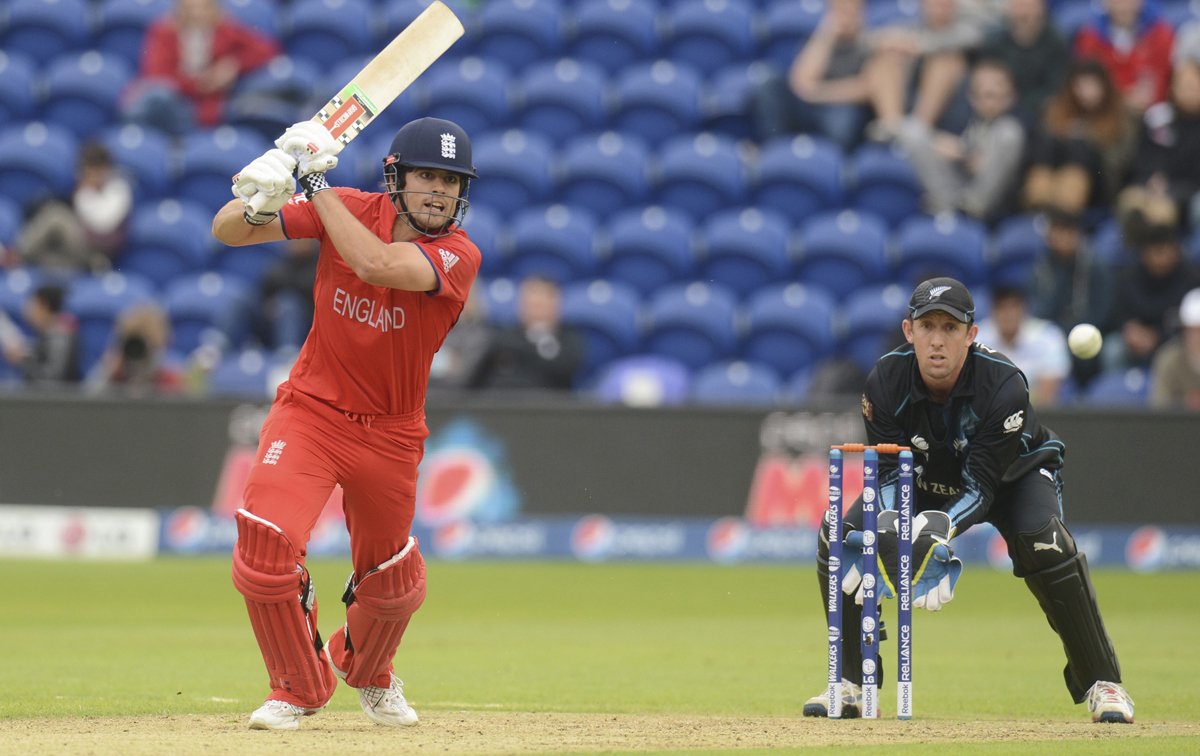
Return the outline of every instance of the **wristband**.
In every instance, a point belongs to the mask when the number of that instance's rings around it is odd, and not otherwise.
[[[278,212],[262,213],[264,212],[253,213],[248,209],[244,211],[243,218],[246,223],[250,225],[257,226],[267,225],[278,216]]]
[[[304,191],[306,199],[311,200],[314,195],[320,192],[331,188],[327,181],[324,172],[314,172],[300,177],[299,181]]]

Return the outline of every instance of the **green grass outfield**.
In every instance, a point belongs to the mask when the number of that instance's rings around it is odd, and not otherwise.
[[[742,717],[799,717],[801,703],[824,687],[825,641],[815,578],[810,567],[466,562],[430,561],[428,601],[412,622],[396,664],[410,698],[427,720],[441,712],[472,711]],[[0,561],[3,589],[0,605],[0,728],[22,720],[219,714],[238,722],[266,695],[265,674],[225,558],[163,559],[144,564]],[[1085,722],[1086,710],[1070,703],[1062,682],[1062,649],[1023,583],[1005,573],[968,565],[954,601],[941,613],[915,613],[915,710],[920,722]],[[1094,577],[1106,623],[1121,658],[1126,686],[1137,701],[1138,724],[1198,722],[1200,707],[1199,574],[1098,571]],[[343,619],[340,592],[349,567],[346,561],[317,561],[310,565],[317,583],[323,633],[330,633]],[[1200,752],[1200,728],[1189,734],[1122,742],[1164,752]],[[883,644],[887,678],[881,696],[885,714],[894,713],[894,641]],[[330,705],[330,711],[358,712],[354,695],[342,689]],[[1054,744],[1058,752],[1089,752],[1097,745],[1086,740]]]

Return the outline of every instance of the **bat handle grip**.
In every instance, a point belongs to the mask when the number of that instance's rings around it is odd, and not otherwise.
[[[247,203],[247,212],[251,214],[256,214],[260,212],[262,207],[266,200],[266,195],[260,192],[253,195]]]

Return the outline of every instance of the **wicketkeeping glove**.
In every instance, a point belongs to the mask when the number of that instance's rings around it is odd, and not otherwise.
[[[918,513],[913,520],[913,563],[912,584],[913,606],[937,612],[946,603],[953,599],[953,590],[962,570],[962,561],[954,556],[950,541],[956,531],[948,514],[936,510]],[[878,523],[880,532],[879,555],[883,567],[882,576],[889,596],[894,594],[898,579],[898,513],[892,509],[879,513]]]
[[[295,192],[295,178],[293,174],[297,163],[294,159],[279,149],[272,149],[255,159],[233,177],[232,193],[247,203],[246,221],[254,225],[263,225],[270,222]],[[257,196],[258,212],[251,211],[249,203]]]

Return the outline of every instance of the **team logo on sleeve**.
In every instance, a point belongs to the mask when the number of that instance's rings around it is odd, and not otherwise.
[[[1023,425],[1023,409],[1011,415],[1004,420],[1003,425],[1005,435],[1019,431]]]
[[[448,273],[454,265],[461,259],[456,255],[444,249],[440,248],[438,250],[442,260],[444,272]]]
[[[868,397],[864,393],[861,398],[861,410],[864,418],[869,421],[873,421],[873,406]]]

